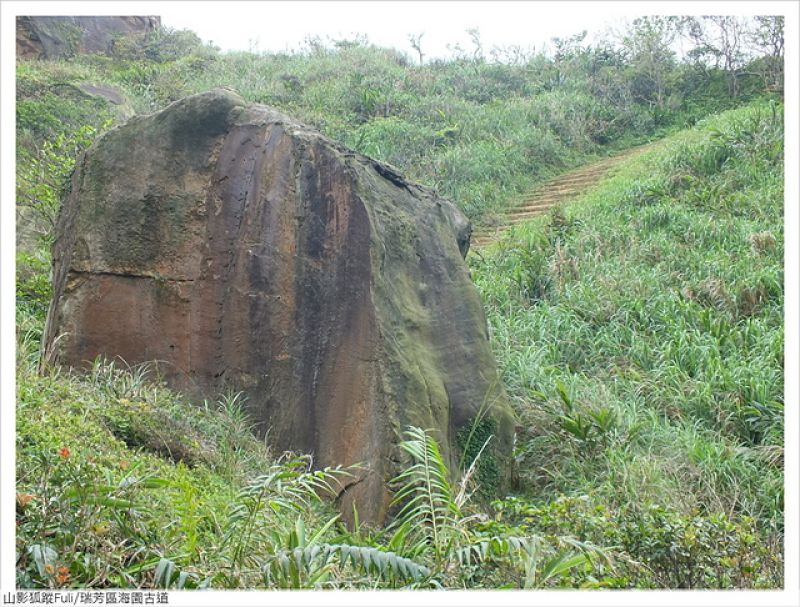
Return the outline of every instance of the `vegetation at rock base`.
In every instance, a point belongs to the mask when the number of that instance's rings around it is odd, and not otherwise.
[[[551,52],[524,53],[516,49],[471,49],[452,59],[418,65],[398,51],[373,47],[363,40],[309,41],[302,53],[218,53],[188,32],[163,32],[118,40],[114,53],[17,64],[18,240],[17,269],[17,576],[20,587],[297,588],[775,588],[783,586],[783,133],[781,20],[724,21],[757,46],[752,56],[730,46],[704,21],[651,18],[636,22],[618,43],[588,45],[582,35],[555,41]],[[48,274],[53,220],[77,155],[99,134],[136,112],[147,114],[187,94],[229,85],[249,100],[274,105],[355,149],[385,161],[454,200],[475,221],[484,222],[538,182],[595,157],[667,135],[666,139],[571,206],[514,228],[495,244],[467,257],[487,310],[492,345],[520,423],[516,454],[519,486],[512,496],[491,496],[492,463],[477,456],[492,430],[477,426],[458,475],[447,473],[434,437],[419,428],[408,429],[403,446],[409,466],[396,480],[397,516],[385,529],[343,527],[330,500],[349,470],[314,471],[309,456],[277,453],[253,436],[236,395],[196,408],[149,376],[146,368],[126,369],[102,360],[85,376],[54,368],[38,373],[39,343],[50,290]],[[123,105],[80,91],[83,82],[111,85],[127,99]],[[668,45],[682,31],[694,41],[693,51],[678,59]]]

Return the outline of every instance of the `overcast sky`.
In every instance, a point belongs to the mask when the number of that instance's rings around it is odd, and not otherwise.
[[[428,2],[414,1],[330,2],[296,2],[255,2],[197,3],[177,5],[164,3],[159,6],[163,24],[170,27],[191,29],[206,41],[211,41],[224,50],[254,50],[269,51],[298,50],[308,37],[352,38],[357,34],[365,34],[371,43],[396,48],[417,56],[409,44],[408,35],[424,33],[421,45],[426,57],[442,57],[448,54],[448,47],[457,44],[470,51],[473,47],[466,29],[478,28],[485,52],[496,46],[541,47],[555,36],[564,37],[586,30],[598,34],[610,26],[619,27],[624,21],[646,13],[654,4],[646,2],[540,2],[536,1],[494,2]]]

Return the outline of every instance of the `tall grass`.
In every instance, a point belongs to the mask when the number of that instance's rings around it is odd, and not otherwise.
[[[511,231],[491,251],[469,258],[487,309],[494,350],[525,430],[520,455],[527,490],[534,499],[547,501],[555,494],[583,494],[617,512],[647,509],[651,503],[688,514],[693,509],[755,519],[765,544],[781,534],[783,515],[783,138],[782,105],[757,103],[704,121],[692,130],[668,139],[576,203]]]
[[[221,86],[233,87],[249,101],[271,105],[320,129],[323,133],[365,154],[396,165],[410,177],[440,190],[477,222],[505,207],[509,201],[545,178],[592,157],[642,141],[733,101],[723,98],[701,98],[692,85],[699,75],[687,66],[673,65],[675,83],[686,81],[686,93],[676,84],[671,109],[655,120],[650,107],[629,93],[635,79],[623,53],[611,61],[605,49],[574,49],[574,56],[553,58],[541,53],[519,56],[513,65],[466,57],[414,66],[405,54],[358,41],[329,47],[311,43],[306,49],[291,53],[263,54],[239,52],[221,54],[199,44],[193,47],[177,33],[150,42],[143,52],[122,43],[115,56],[79,56],[69,61],[19,63],[18,117],[21,133],[58,132],[60,121],[72,124],[79,114],[85,122],[95,123],[92,114],[83,115],[88,104],[94,104],[93,113],[115,114],[101,99],[84,97],[69,86],[87,81],[112,83],[128,97],[128,107],[140,114],[155,111],[186,95]],[[712,69],[703,74],[705,84],[720,78]],[[585,61],[596,52],[598,64]],[[758,90],[745,87],[749,96]]]

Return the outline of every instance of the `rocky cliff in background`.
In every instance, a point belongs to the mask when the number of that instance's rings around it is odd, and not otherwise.
[[[381,522],[390,503],[389,479],[398,473],[402,458],[397,445],[406,424],[432,429],[452,465],[458,461],[457,434],[479,418],[495,433],[491,454],[504,472],[513,432],[512,416],[497,376],[480,299],[463,260],[469,241],[469,223],[453,205],[426,188],[408,182],[392,168],[351,152],[268,107],[246,104],[236,93],[219,90],[183,99],[157,114],[133,119],[103,136],[79,161],[58,224],[54,255],[54,300],[48,317],[44,349],[63,363],[81,368],[96,356],[121,357],[129,364],[156,360],[171,385],[194,397],[211,397],[228,388],[246,393],[250,412],[274,447],[313,453],[318,467],[367,463],[342,493],[342,513],[351,514],[354,499],[363,520]]]
[[[46,59],[61,58],[79,53],[109,53],[115,36],[136,33],[145,33],[158,29],[161,25],[161,17],[153,16],[19,16],[16,23],[16,53],[18,59]]]

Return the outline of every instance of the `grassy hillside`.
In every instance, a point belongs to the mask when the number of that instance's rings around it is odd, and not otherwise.
[[[697,119],[764,93],[763,83],[755,67],[742,77],[737,97],[728,95],[725,72],[701,64],[678,61],[671,51],[655,48],[643,57],[639,38],[653,35],[645,30],[632,33],[619,49],[608,45],[589,46],[576,39],[561,41],[556,53],[519,54],[503,62],[468,53],[451,60],[416,65],[405,54],[357,40],[340,40],[327,45],[312,40],[303,51],[285,54],[219,53],[203,44],[190,32],[165,32],[119,41],[112,56],[78,56],[66,61],[19,62],[17,72],[18,153],[25,159],[35,159],[42,142],[62,135],[70,145],[77,129],[88,126],[99,132],[133,113],[150,113],[186,95],[221,86],[234,87],[246,100],[271,105],[320,129],[323,133],[363,153],[395,165],[413,179],[437,188],[476,222],[504,207],[509,200],[550,176],[595,157],[694,123]],[[86,83],[114,87],[125,99],[120,105],[86,92]]]
[[[626,170],[571,207],[513,230],[488,253],[471,256],[474,277],[485,298],[495,353],[525,429],[519,450],[525,495],[545,509],[529,511],[514,500],[509,508],[518,516],[528,513],[534,523],[545,520],[564,530],[582,526],[587,512],[592,520],[587,537],[603,544],[621,544],[651,565],[668,585],[685,585],[692,572],[687,563],[662,551],[696,533],[710,533],[708,541],[727,551],[744,538],[732,529],[739,524],[753,532],[751,549],[766,551],[749,557],[765,583],[778,583],[783,509],[783,126],[781,105],[759,103],[706,120],[699,127],[665,141],[657,150],[630,162]],[[657,527],[659,537],[631,537],[627,530],[634,522]],[[560,493],[572,506],[551,519],[552,496]]]
[[[782,584],[782,107],[761,103],[724,114],[670,140],[564,212],[520,227],[488,254],[471,257],[475,279],[486,300],[495,351],[524,429],[519,441],[519,494],[493,503],[491,517],[470,516],[487,508],[458,501],[456,486],[437,497],[455,507],[439,522],[454,535],[443,545],[430,539],[423,512],[406,512],[407,526],[347,531],[334,520],[330,504],[318,503],[310,486],[336,478],[309,474],[302,458],[279,459],[250,435],[235,399],[197,409],[138,374],[99,362],[89,376],[36,373],[36,350],[42,322],[35,309],[20,306],[18,314],[18,547],[22,586],[209,584],[213,587],[372,587],[425,586],[741,587],[776,587]],[[418,435],[407,442],[408,453],[436,453],[431,441]],[[431,472],[423,467],[409,471],[406,497],[421,489],[414,474]],[[296,570],[281,563],[298,549],[302,557]]]
[[[728,74],[657,51],[643,58],[641,38],[654,35],[647,25],[620,48],[583,46],[578,38],[558,42],[558,50],[494,62],[478,54],[417,66],[403,54],[356,41],[310,42],[306,51],[292,54],[217,53],[188,32],[160,32],[145,39],[119,39],[113,55],[17,64],[17,199],[20,248],[17,255],[17,582],[25,587],[413,588],[761,588],[782,586],[783,500],[783,105],[760,97],[764,87],[754,67],[730,96]],[[351,147],[396,165],[410,177],[438,188],[477,222],[486,221],[526,189],[565,169],[642,141],[675,133],[572,206],[517,227],[493,247],[467,258],[487,308],[492,344],[522,429],[517,441],[518,481],[514,496],[485,497],[479,484],[481,461],[463,471],[457,487],[442,476],[436,442],[419,429],[409,429],[403,447],[413,465],[397,480],[398,516],[386,529],[344,528],[331,501],[345,470],[312,471],[307,455],[274,453],[253,435],[235,395],[197,408],[138,369],[123,369],[100,360],[86,376],[36,367],[49,292],[51,229],[77,155],[102,132],[134,114],[154,111],[185,95],[222,85],[234,87],[248,100],[274,105]],[[103,97],[87,83],[116,91]]]

